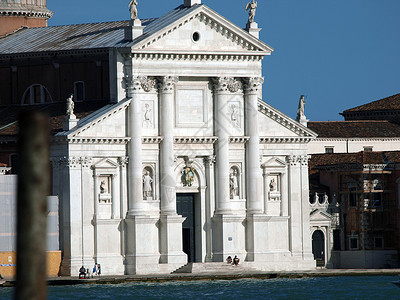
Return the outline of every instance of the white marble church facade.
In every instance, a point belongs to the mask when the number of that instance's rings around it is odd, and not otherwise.
[[[65,131],[55,136],[52,148],[54,194],[59,195],[62,203],[61,229],[63,256],[61,274],[75,274],[81,265],[91,266],[96,262],[102,265],[103,274],[137,274],[170,272],[189,262],[222,262],[229,256],[238,255],[242,262],[262,270],[304,270],[316,267],[311,251],[307,143],[315,137],[314,133],[298,122],[286,116],[261,100],[262,78],[262,59],[274,50],[258,39],[257,23],[251,23],[246,31],[234,25],[198,1],[185,1],[186,6],[177,9],[172,21],[164,16],[167,25],[147,32],[138,19],[132,21],[132,26],[125,34],[133,41],[127,46],[114,49],[110,61],[114,103],[78,121],[72,113],[65,124]]]

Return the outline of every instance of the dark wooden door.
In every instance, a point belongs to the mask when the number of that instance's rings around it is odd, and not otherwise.
[[[187,254],[188,258],[188,262],[194,262],[195,254],[195,234],[194,226],[195,222],[194,217],[194,194],[177,194],[177,213],[182,216],[186,218],[182,225],[183,251]]]

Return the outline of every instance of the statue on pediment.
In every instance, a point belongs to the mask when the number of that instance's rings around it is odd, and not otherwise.
[[[135,20],[138,19],[138,13],[137,6],[138,4],[136,0],[131,0],[129,4],[129,7],[131,16],[131,20]]]
[[[253,23],[254,21],[256,10],[258,2],[254,0],[250,1],[252,2],[247,3],[245,10],[249,10],[249,16],[248,23]]]
[[[74,114],[74,108],[73,95],[72,93],[68,99],[67,98],[66,109],[66,114],[69,116],[73,116]]]
[[[296,120],[299,121],[305,119],[305,105],[306,101],[305,100],[305,96],[303,95],[301,95],[299,102],[297,114]]]

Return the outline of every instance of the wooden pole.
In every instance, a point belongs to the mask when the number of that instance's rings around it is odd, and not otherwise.
[[[46,283],[47,279],[46,260],[47,210],[47,199],[50,189],[49,137],[49,124],[47,115],[37,112],[23,112],[20,117],[19,150],[18,194],[17,211],[17,281],[16,286],[15,299],[19,300],[34,299],[46,299]]]

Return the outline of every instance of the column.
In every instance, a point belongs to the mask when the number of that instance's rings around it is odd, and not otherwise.
[[[229,136],[230,134],[229,129],[228,108],[228,100],[231,93],[228,88],[230,78],[224,77],[216,79],[215,90],[215,104],[216,108],[215,115],[215,120],[216,134],[218,138],[218,141],[216,145],[216,156],[217,178],[217,190],[216,213],[221,214],[230,213],[230,197],[229,174]]]
[[[281,173],[281,216],[288,216],[288,198],[287,173],[285,172],[286,173]]]
[[[268,214],[268,208],[269,190],[269,185],[268,178],[269,174],[267,169],[265,168],[264,167],[263,174],[263,182],[264,200],[264,214]]]
[[[119,180],[120,186],[120,217],[126,216],[125,215],[128,209],[127,204],[127,199],[126,194],[127,190],[126,185],[126,178],[127,180],[126,173],[126,167],[128,159],[125,157],[120,157],[118,158],[119,170],[119,174],[120,182]]]
[[[289,195],[289,214],[290,218],[289,227],[289,250],[292,252],[292,256],[301,256],[302,252],[302,223],[301,212],[302,208],[301,203],[301,184],[300,175],[299,157],[294,155],[287,157],[287,161],[289,165],[288,170]]]
[[[177,81],[178,83],[178,77],[166,76],[161,79],[160,98],[160,133],[163,137],[161,144],[160,154],[161,154],[160,182],[161,194],[161,213],[165,215],[176,215],[176,181],[174,171],[174,135],[173,137],[175,116],[174,107],[174,86]]]
[[[215,156],[209,156],[204,158],[204,163],[205,165],[207,186],[206,201],[205,206],[206,204],[205,212],[206,210],[206,255],[205,262],[212,262],[212,216],[215,209],[215,193],[214,174],[214,170]]]
[[[118,195],[118,177],[116,174],[112,174],[111,177],[111,189],[112,209],[112,213],[111,218],[114,219],[119,219],[120,217],[119,212],[120,208],[119,206],[120,203]]]
[[[140,78],[136,76],[126,80],[128,87],[128,96],[131,100],[129,111],[129,133],[131,140],[128,148],[129,154],[128,174],[129,196],[129,208],[128,215],[139,215],[143,213],[143,201],[142,168],[142,117],[140,99],[139,95],[142,91]]]
[[[310,216],[309,193],[309,185],[308,166],[308,162],[311,156],[305,155],[300,156],[300,164],[301,186],[301,207],[302,241],[303,259],[309,260],[313,260],[312,249],[311,247],[312,245],[310,227]],[[328,249],[325,246],[325,253]],[[325,240],[327,242],[327,236]]]
[[[182,251],[183,247],[182,242],[182,225],[184,218],[176,213],[176,181],[174,167],[175,167],[174,144],[174,126],[175,122],[174,99],[174,86],[178,81],[178,77],[166,76],[161,79],[160,94],[160,133],[163,137],[160,147],[160,167],[161,213],[159,230],[160,234],[160,263],[168,264],[167,269],[171,271],[187,263],[187,255]]]
[[[249,78],[246,85],[245,94],[245,108],[246,130],[246,135],[250,137],[247,146],[247,211],[250,213],[262,213],[262,199],[261,186],[262,182],[260,166],[260,153],[258,125],[258,100],[259,90],[262,86],[263,78],[259,77],[252,78]]]

